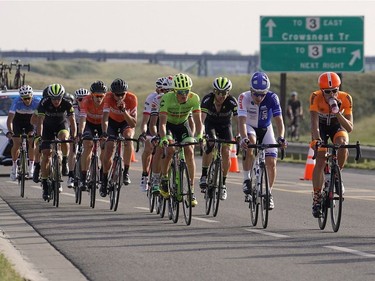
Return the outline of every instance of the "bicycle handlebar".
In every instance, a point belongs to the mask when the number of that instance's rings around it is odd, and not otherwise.
[[[174,142],[176,143],[171,143],[166,146],[163,146],[163,152],[162,159],[164,159],[166,155],[166,149],[169,147],[183,147],[193,145],[199,145],[202,143],[198,142]]]
[[[316,154],[319,147],[324,148],[329,148],[333,149],[335,155],[336,153],[336,151],[341,148],[355,148],[356,150],[356,154],[355,161],[358,161],[361,156],[360,144],[358,140],[356,143],[357,144],[347,144],[343,145],[335,144],[322,144],[317,143],[314,150],[314,154],[312,158],[312,159],[316,159]]]
[[[280,148],[281,154],[280,159],[283,160],[285,156],[285,150],[286,149],[282,148],[282,144],[276,143],[278,144],[265,144],[261,143],[263,144],[247,144],[248,149],[249,148],[253,148],[261,150],[264,150],[268,148]],[[246,153],[244,154],[244,158],[245,160]]]
[[[213,138],[205,137],[203,138],[208,142],[219,143],[232,144],[236,144],[236,155],[238,155],[239,151],[239,142],[235,140],[234,141],[222,139]]]

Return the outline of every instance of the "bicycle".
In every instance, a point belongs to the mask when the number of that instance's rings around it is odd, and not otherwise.
[[[25,73],[22,73],[21,75],[21,68],[27,68],[29,73],[30,69],[30,64],[22,64],[21,65],[20,60],[14,60],[16,61],[11,63],[11,67],[14,66],[16,67],[16,71],[13,82],[13,88],[17,89],[24,85],[25,81]]]
[[[48,178],[48,197],[47,201],[53,200],[53,206],[59,207],[59,196],[61,185],[62,180],[61,175],[61,158],[59,152],[59,144],[64,143],[72,143],[74,140],[59,140],[56,136],[54,140],[43,140],[42,142],[52,145],[52,156],[50,164],[50,170]]]
[[[122,147],[122,143],[128,141],[132,141],[137,143],[136,153],[139,149],[139,140],[131,138],[124,138],[120,132],[118,132],[118,137],[114,140],[115,144],[115,152],[112,165],[108,173],[108,192],[110,200],[110,210],[117,211],[120,196],[120,192],[123,182],[123,168]]]
[[[0,89],[5,90],[9,88],[8,73],[8,71],[10,75],[11,73],[11,66],[7,65],[2,62],[0,64]]]
[[[95,208],[96,195],[96,191],[101,183],[100,180],[100,176],[99,159],[98,152],[99,142],[101,139],[98,135],[98,134],[97,130],[94,130],[93,145],[92,154],[91,156],[89,168],[87,172],[86,182],[88,190],[90,194],[90,206],[91,208]]]
[[[25,182],[28,175],[28,153],[27,149],[28,141],[28,136],[25,131],[25,127],[24,129],[23,127],[21,136],[21,142],[19,158],[18,167],[18,183],[20,186],[20,195],[23,199],[24,196],[25,188]]]
[[[252,225],[255,226],[257,225],[259,213],[259,208],[261,211],[262,224],[263,228],[267,228],[268,223],[269,211],[269,206],[270,194],[268,174],[266,167],[265,158],[265,149],[270,148],[279,148],[283,145],[279,144],[261,144],[258,143],[254,144],[247,144],[248,148],[254,148],[255,153],[255,157],[252,168],[250,172],[251,187],[250,189],[251,191],[250,196],[247,196],[247,200],[249,203],[250,214]],[[281,160],[284,158],[285,150],[281,147]]]
[[[210,138],[206,137],[206,142],[213,142],[214,146],[212,151],[213,155],[211,162],[208,169],[207,178],[207,186],[205,190],[205,209],[206,215],[209,215],[212,205],[212,214],[215,218],[218,212],[220,199],[221,191],[223,184],[223,180],[222,157],[221,152],[222,144],[236,144],[237,148],[236,150],[238,155],[239,147],[238,141],[230,141],[222,139]]]
[[[325,228],[328,216],[328,209],[330,209],[331,222],[333,231],[336,232],[338,231],[340,226],[342,214],[342,204],[344,200],[343,196],[342,183],[342,178],[340,169],[338,165],[337,154],[338,149],[345,148],[356,148],[356,155],[355,160],[358,161],[361,154],[359,141],[357,141],[356,144],[341,145],[333,144],[320,144],[318,143],[314,152],[313,159],[317,158],[316,157],[316,152],[319,147],[328,149],[325,156],[326,160],[325,168],[324,170],[326,179],[325,181],[325,185],[322,192],[321,206],[320,211],[321,213],[318,219],[319,228],[322,230]]]
[[[168,185],[170,196],[167,200],[169,209],[169,217],[174,223],[178,223],[179,213],[179,204],[182,203],[184,216],[185,221],[186,225],[190,225],[192,217],[192,206],[191,202],[192,198],[192,194],[190,178],[185,159],[184,146],[201,144],[196,142],[182,142],[180,143],[176,142],[172,144],[168,144],[168,147],[176,147],[172,157],[172,161],[170,167],[168,175],[169,180]],[[166,154],[166,147],[164,147],[163,154],[163,159]]]

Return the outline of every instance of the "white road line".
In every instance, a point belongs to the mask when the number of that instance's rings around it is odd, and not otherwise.
[[[212,223],[218,223],[220,222],[215,220],[203,218],[198,217],[194,217],[193,215],[192,219],[205,222]]]
[[[335,246],[322,246],[330,249],[339,251],[349,253],[355,255],[364,257],[369,258],[375,258],[375,255],[367,253],[352,249],[343,247]]]
[[[255,229],[245,229],[245,231],[252,232],[260,234],[274,237],[279,238],[290,238],[290,236],[285,235],[276,233],[268,232],[263,230]]]
[[[146,210],[144,211],[149,211],[149,208],[143,207],[134,207],[135,209]]]

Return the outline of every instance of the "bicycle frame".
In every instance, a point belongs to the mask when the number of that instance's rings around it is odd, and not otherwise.
[[[98,190],[98,186],[100,183],[100,174],[99,165],[98,148],[100,139],[98,135],[98,133],[95,129],[93,140],[92,138],[93,144],[92,154],[91,156],[89,168],[87,172],[87,183],[88,189],[90,193],[90,207],[93,208],[95,207],[96,193],[97,188]]]

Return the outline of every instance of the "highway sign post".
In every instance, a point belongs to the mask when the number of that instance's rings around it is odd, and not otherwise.
[[[260,43],[260,68],[265,71],[284,72],[322,72],[326,71],[341,72],[364,72],[364,16],[358,16],[354,17],[348,16],[343,16],[339,17],[333,16],[286,17],[280,16],[260,16],[260,23],[261,38]]]

